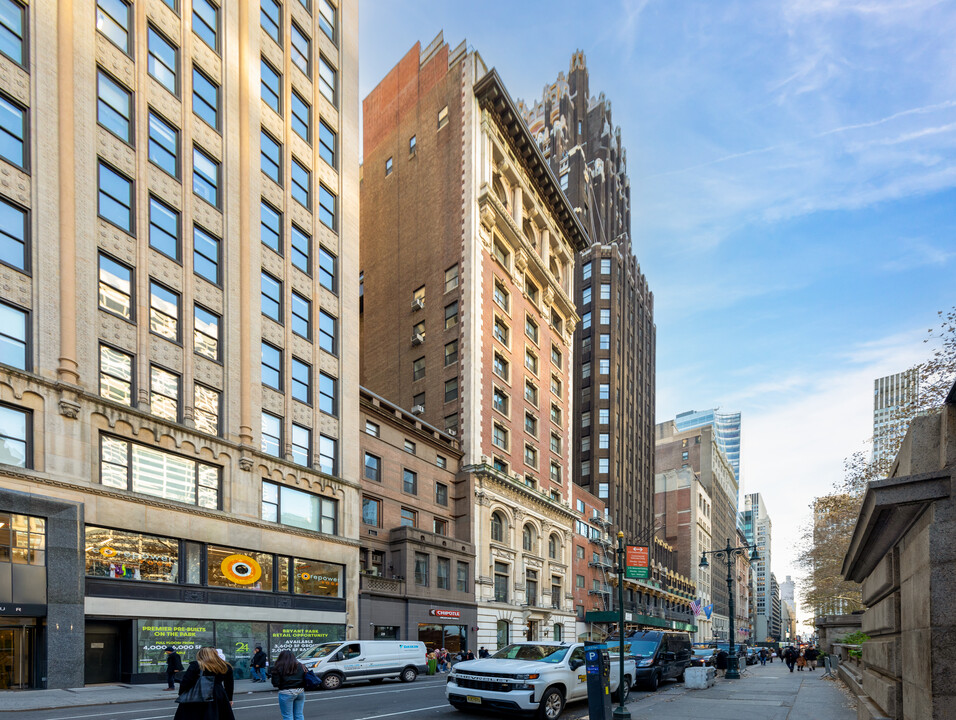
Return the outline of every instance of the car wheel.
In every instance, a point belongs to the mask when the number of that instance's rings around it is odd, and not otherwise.
[[[402,672],[400,676],[401,681],[407,683],[413,682],[416,680],[418,673],[416,669],[411,667],[406,667]]]
[[[328,673],[322,677],[321,685],[324,690],[335,690],[342,686],[342,677],[336,673]]]
[[[647,689],[653,692],[657,690],[659,686],[660,682],[660,676],[658,672],[653,672],[647,684]]]
[[[614,695],[613,700],[619,703],[626,703],[631,689],[631,682],[629,677],[625,676],[620,688]]]
[[[538,716],[541,720],[556,720],[561,714],[563,710],[565,701],[564,696],[560,689],[555,686],[546,690],[539,705]]]

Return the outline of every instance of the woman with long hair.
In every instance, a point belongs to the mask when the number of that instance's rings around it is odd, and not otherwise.
[[[272,669],[272,683],[278,690],[278,700],[282,720],[304,720],[304,705],[305,701],[304,678],[305,669],[292,652],[284,649],[279,655]]]
[[[232,666],[222,659],[215,648],[202,646],[197,653],[196,660],[190,662],[180,684],[179,695],[181,696],[195,686],[203,676],[213,678],[213,700],[209,702],[183,702],[179,704],[175,716],[175,720],[235,720],[232,708],[234,683]]]

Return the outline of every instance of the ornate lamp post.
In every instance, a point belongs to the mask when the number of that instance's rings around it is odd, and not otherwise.
[[[618,626],[618,633],[620,641],[619,652],[619,689],[624,677],[625,657],[624,653],[625,641],[625,614],[623,601],[624,597],[623,583],[625,570],[624,532],[619,530],[618,535],[617,560],[618,600],[619,617]],[[624,692],[619,692],[620,699],[619,706],[613,709],[613,720],[630,720],[631,716],[625,705]]]
[[[728,538],[724,549],[708,551],[703,551],[698,567],[705,568],[709,566],[706,556],[709,554],[716,558],[725,560],[727,564],[727,582],[729,597],[729,646],[728,663],[725,675],[727,679],[740,679],[738,659],[735,650],[734,638],[735,634],[734,619],[735,612],[734,591],[734,580],[732,570],[733,559],[749,551],[751,563],[759,560],[759,553],[756,545],[750,546],[732,547]]]

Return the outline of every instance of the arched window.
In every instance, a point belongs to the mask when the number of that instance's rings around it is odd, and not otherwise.
[[[498,620],[496,628],[496,639],[498,650],[509,644],[510,640],[510,623],[506,620]]]
[[[557,539],[555,535],[551,535],[549,538],[548,549],[548,555],[550,559],[558,559],[558,544]]]
[[[557,622],[554,626],[554,641],[559,642],[563,641],[563,625]]]
[[[504,524],[501,516],[498,512],[494,512],[491,517],[491,535],[493,541],[500,542],[504,542]]]
[[[533,541],[534,537],[533,530],[530,524],[524,526],[522,536],[522,542],[523,550],[529,552],[533,550]]]

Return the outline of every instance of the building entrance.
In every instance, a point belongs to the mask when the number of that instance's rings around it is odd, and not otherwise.
[[[35,627],[22,625],[22,620],[15,621],[17,625],[9,624],[9,620],[0,619],[0,690],[15,689],[25,689],[34,687]]]
[[[123,645],[121,624],[117,622],[87,622],[85,637],[85,684],[114,683],[121,681],[121,657],[120,652]]]
[[[420,623],[418,627],[418,640],[425,643],[428,652],[442,647],[452,654],[467,650],[467,627],[460,625],[426,624]]]

